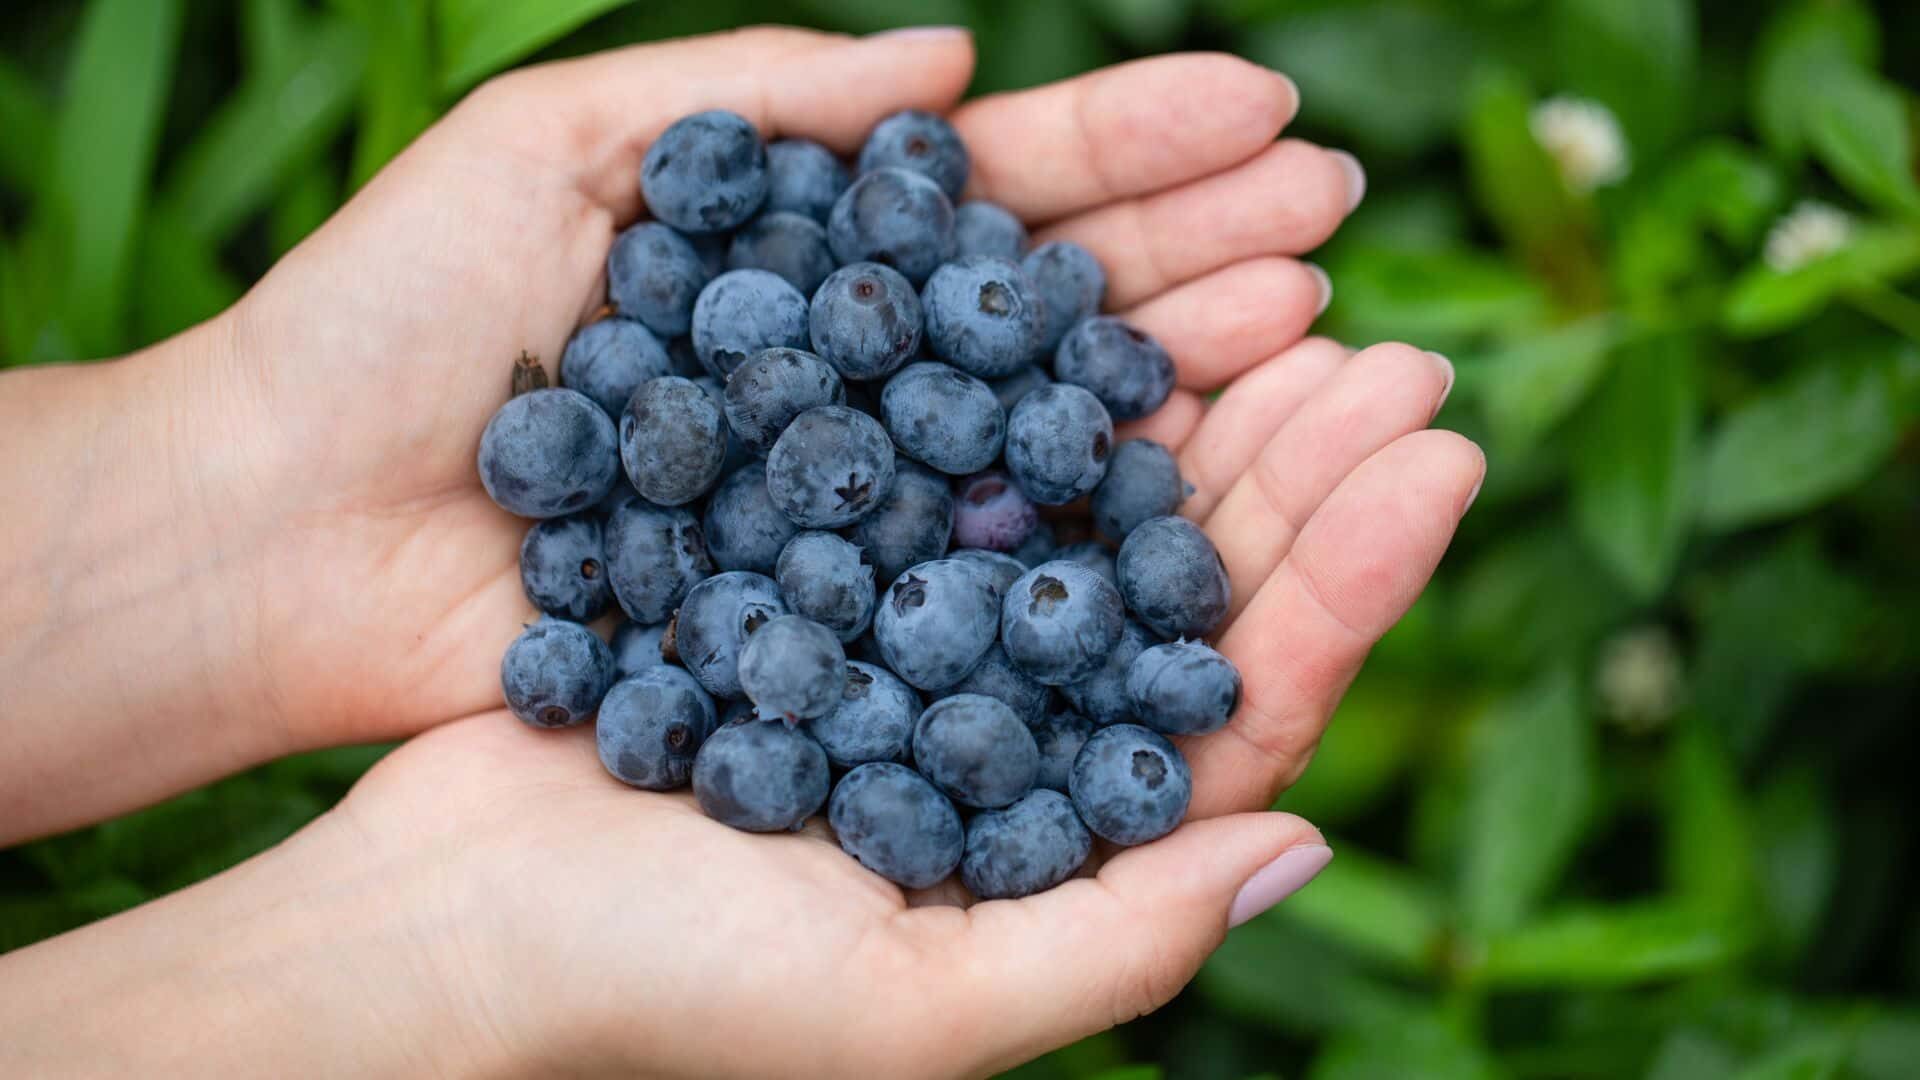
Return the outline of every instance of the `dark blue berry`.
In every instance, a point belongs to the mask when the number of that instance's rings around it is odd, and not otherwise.
[[[688,509],[656,506],[630,494],[610,510],[603,531],[609,584],[622,609],[631,619],[645,625],[663,623],[697,583],[715,571],[699,522]]]
[[[1034,531],[1039,522],[1037,510],[1010,477],[1003,473],[989,472],[970,477],[960,485],[955,502],[954,525],[954,542],[962,546],[1004,552],[1017,550]]]
[[[1115,552],[1097,541],[1089,540],[1057,547],[1050,559],[1077,563],[1096,572],[1114,587],[1118,587]]]
[[[826,714],[840,703],[844,686],[846,657],[838,637],[828,628],[799,615],[781,615],[770,620],[747,638],[739,656],[738,671],[742,688],[763,718],[796,721]]]
[[[566,347],[559,366],[562,385],[580,391],[597,402],[612,417],[619,418],[634,390],[649,380],[673,372],[665,347],[644,324],[629,318],[609,317],[590,324],[577,331]]]
[[[828,405],[810,409],[794,419],[772,447],[766,463],[767,487],[774,502],[797,524],[807,528],[836,528],[856,522],[884,499],[895,477],[894,448],[884,428],[869,416],[843,406]]]
[[[961,680],[976,665],[994,643],[999,623],[999,599],[985,570],[966,561],[945,559],[918,564],[902,571],[878,601],[873,632],[890,668],[911,685],[927,691],[945,690]]]
[[[729,475],[764,455],[755,453],[732,430],[730,423],[726,423],[727,433],[727,448],[723,461],[722,476]],[[691,379],[702,388],[721,411],[724,422],[726,409],[726,401],[724,387],[721,379],[703,372]]]
[[[643,789],[662,791],[681,787],[689,781],[697,752],[718,725],[713,700],[685,670],[661,664],[615,683],[603,699],[596,721],[596,741],[600,760],[609,773],[626,784]]]
[[[1057,547],[1055,532],[1051,523],[1042,519],[1022,544],[1011,553],[1017,559],[1029,568],[1050,560]]]
[[[954,549],[949,558],[971,563],[986,577],[995,594],[996,609],[1013,582],[1023,575],[1029,567],[1011,555],[996,551],[970,547]]]
[[[1104,477],[1113,442],[1112,422],[1103,406],[1092,394],[1077,386],[1055,383],[1031,392],[1020,401],[1009,418],[1006,448],[1007,467],[1030,499],[1044,505],[1062,505],[1092,491]]]
[[[792,538],[778,556],[774,575],[791,610],[817,622],[834,631],[842,642],[849,642],[863,633],[870,624],[875,598],[874,567],[863,559],[860,547],[829,532],[802,532]]]
[[[1021,898],[1049,889],[1072,878],[1092,852],[1092,837],[1068,798],[1056,791],[1041,788],[1005,808],[979,813],[968,824],[965,848],[960,868],[963,883],[980,900]]]
[[[711,818],[738,829],[757,832],[776,832],[796,829],[826,802],[830,784],[830,768],[823,750],[803,730],[778,723],[747,721],[725,725],[708,738],[696,757],[692,777],[693,792],[702,810]]]
[[[1071,710],[1044,713],[1039,719],[1030,721],[1028,725],[1040,752],[1040,767],[1035,786],[1062,792],[1068,791],[1071,767],[1080,750],[1095,729],[1095,725],[1085,717]]]
[[[767,148],[769,191],[763,208],[767,211],[789,211],[804,214],[824,225],[833,205],[851,182],[846,168],[830,150],[816,142],[803,139],[782,139],[770,143]]]
[[[1081,386],[1096,395],[1115,420],[1138,419],[1157,411],[1170,395],[1175,384],[1175,368],[1169,353],[1152,337],[1113,316],[1095,316],[1079,321],[1059,344],[1054,361],[1054,377],[1059,381]]]
[[[1014,665],[999,644],[995,644],[959,682],[938,695],[942,698],[962,694],[978,694],[996,699],[1009,706],[1022,720],[1030,725],[1044,715],[1051,696],[1049,688],[1037,682]]]
[[[833,253],[841,263],[874,262],[893,267],[916,286],[926,281],[936,268],[953,255],[953,207],[940,186],[920,173],[898,168],[882,168],[860,176],[837,201],[828,219],[829,240]]]
[[[814,350],[848,380],[872,380],[887,377],[916,354],[922,341],[923,315],[919,298],[911,283],[893,268],[869,261],[842,267],[827,278],[811,298],[808,329]]]
[[[1171,832],[1184,819],[1191,797],[1191,771],[1184,757],[1165,737],[1143,726],[1119,724],[1099,729],[1087,741],[1074,761],[1069,784],[1073,805],[1091,832],[1113,843],[1130,846],[1147,842]]]
[[[952,126],[943,117],[921,110],[905,110],[886,117],[871,132],[858,157],[858,169],[863,174],[891,166],[915,171],[932,179],[949,198],[957,198],[965,187],[970,169],[970,160],[966,146]]]
[[[493,501],[511,513],[532,518],[554,517],[591,508],[613,489],[619,474],[619,445],[613,422],[593,400],[572,389],[539,389],[510,398],[489,421],[480,440],[477,463],[484,488]]]
[[[928,781],[905,765],[880,762],[858,766],[847,774],[834,789],[828,809],[829,821],[843,850],[877,874],[905,888],[925,889],[947,878],[960,861],[965,837],[960,817],[953,804]]]
[[[1022,260],[1022,266],[1040,294],[1043,322],[1040,346],[1044,352],[1052,352],[1077,322],[1099,312],[1106,289],[1105,272],[1098,260],[1086,249],[1070,241],[1055,241],[1038,246]]]
[[[732,236],[725,264],[728,270],[757,269],[772,272],[788,282],[804,296],[810,296],[836,268],[824,225],[810,217],[790,212],[772,212],[760,216]]]
[[[800,530],[773,501],[768,493],[764,466],[756,462],[741,467],[722,481],[708,501],[704,524],[707,547],[717,567],[723,570],[746,570],[770,576],[782,549]]]
[[[674,650],[680,661],[710,693],[719,698],[731,699],[744,696],[738,669],[740,652],[751,635],[772,619],[789,613],[775,582],[762,574],[729,570],[709,577],[695,585],[686,595],[674,617],[671,632]]]
[[[1131,439],[1118,442],[1113,451],[1106,476],[1091,495],[1090,508],[1095,525],[1101,533],[1120,542],[1139,525],[1149,519],[1173,514],[1192,491],[1181,475],[1174,455],[1160,443],[1143,439]]]
[[[1028,237],[1025,227],[1013,214],[998,204],[982,200],[975,200],[959,204],[955,211],[955,238],[956,256],[987,255],[1018,261],[1025,253]]]
[[[923,709],[918,693],[879,663],[855,659],[847,662],[841,702],[833,711],[810,721],[807,728],[835,765],[845,768],[872,762],[904,762],[909,759],[912,731]]]
[[[658,222],[641,222],[623,231],[616,239],[609,254],[607,266],[609,297],[619,316],[640,321],[659,336],[670,338],[688,333],[696,298],[713,275],[689,238]]]
[[[592,718],[615,675],[613,658],[605,643],[586,626],[565,620],[544,618],[527,627],[508,648],[501,661],[501,681],[506,704],[516,717],[532,727],[557,728],[582,723]]]
[[[916,768],[947,796],[968,807],[990,808],[1008,805],[1031,790],[1038,770],[1038,749],[1029,730],[1013,711],[1002,702],[982,695],[967,694],[945,698],[928,706],[917,723],[912,740]]]
[[[1053,382],[1046,371],[1037,365],[1030,364],[1003,378],[988,381],[1003,409],[1010,414],[1019,401],[1029,393]]]
[[[1073,683],[1096,672],[1120,639],[1125,619],[1120,593],[1099,574],[1076,563],[1052,560],[1027,572],[1007,590],[1002,606],[1001,635],[1005,650],[1014,663],[1035,680],[1051,686]]]
[[[1142,652],[1128,669],[1127,693],[1142,724],[1167,735],[1194,735],[1211,733],[1225,727],[1239,704],[1242,686],[1238,671],[1228,659],[1202,642],[1181,641],[1157,645]]]
[[[914,362],[888,380],[880,400],[883,424],[903,453],[950,475],[963,475],[984,468],[998,458],[1005,440],[1006,418],[990,388],[980,380],[955,368],[932,362]]]
[[[753,125],[740,115],[720,109],[688,115],[669,126],[649,148],[642,162],[640,185],[648,207],[656,219],[688,233],[714,233],[734,228],[751,218],[767,197],[769,182],[766,149]]]
[[[739,365],[725,385],[726,415],[732,431],[750,448],[763,457],[794,418],[809,408],[845,402],[844,386],[837,372],[817,356],[801,349],[777,348],[763,351]]]
[[[662,506],[678,506],[705,495],[721,477],[727,443],[727,429],[720,409],[697,383],[677,376],[664,376],[648,381],[634,392],[620,421],[620,457],[630,482],[643,498]]]
[[[909,566],[938,558],[945,553],[956,521],[955,504],[945,477],[905,458],[896,457],[894,479],[887,494],[874,509],[847,530],[847,537],[862,548],[875,570],[877,580],[883,587]]]
[[[1016,262],[995,256],[973,255],[945,263],[930,275],[922,292],[926,342],[936,356],[980,378],[999,378],[1013,375],[1040,355],[1041,316],[1039,294]]]
[[[530,527],[521,545],[519,562],[522,584],[528,599],[542,612],[578,622],[586,622],[603,612],[613,600],[606,567],[601,522],[597,515],[587,514],[544,520]]]
[[[611,634],[610,646],[618,676],[624,678],[667,663],[662,654],[661,645],[667,623],[643,624],[624,619]]]
[[[669,373],[698,381],[704,378],[711,378],[694,350],[690,336],[683,333],[668,341],[666,347],[669,360]],[[688,318],[691,318],[691,308],[689,304]]]
[[[1120,639],[1101,666],[1085,678],[1059,687],[1061,692],[1074,707],[1098,726],[1136,722],[1125,684],[1133,661],[1145,650],[1160,643],[1160,639],[1144,626],[1130,619],[1124,625]]]
[[[1231,594],[1227,573],[1214,545],[1200,528],[1182,517],[1166,516],[1150,519],[1135,528],[1121,546],[1116,565],[1121,593],[1134,617],[1165,638],[1202,638],[1218,627],[1227,613]]]
[[[695,350],[710,373],[724,379],[749,358],[767,349],[779,347],[806,349],[810,343],[807,299],[782,277],[763,269],[730,270],[714,278],[700,293],[694,308],[691,334]]]

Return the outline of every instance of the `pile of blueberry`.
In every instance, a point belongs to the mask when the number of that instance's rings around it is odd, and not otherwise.
[[[535,519],[519,555],[526,595],[544,614],[509,647],[501,667],[506,703],[524,723],[550,729],[596,720],[600,760],[619,781],[652,791],[690,786],[707,815],[746,831],[792,830],[824,806],[840,844],[870,869],[906,887],[929,887],[954,873],[980,898],[1029,895],[1073,876],[1099,837],[1121,846],[1151,841],[1178,826],[1190,802],[1191,771],[1169,736],[1211,733],[1226,724],[1241,695],[1238,671],[1202,640],[1222,622],[1230,597],[1224,565],[1203,532],[1174,513],[1189,491],[1169,450],[1147,439],[1114,443],[1113,422],[1152,414],[1174,387],[1171,358],[1149,335],[1100,311],[1106,274],[1088,250],[1066,241],[1034,246],[1009,211],[983,200],[954,205],[970,171],[967,147],[940,116],[904,111],[879,123],[850,171],[823,146],[802,140],[764,141],[744,117],[714,110],[678,120],[648,149],[639,182],[652,218],[620,233],[607,260],[609,308],[566,345],[557,389],[534,377],[487,424],[477,456],[484,488],[507,511]],[[617,604],[625,616],[607,644],[585,624]]]

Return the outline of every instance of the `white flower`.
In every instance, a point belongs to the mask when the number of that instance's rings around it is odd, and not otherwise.
[[[1535,139],[1556,163],[1564,183],[1574,192],[1584,194],[1621,180],[1629,170],[1629,155],[1625,138],[1613,113],[1601,104],[1590,100],[1561,96],[1535,104],[1529,115],[1529,127]]]
[[[1618,725],[1634,732],[1655,729],[1665,723],[1679,707],[1682,690],[1682,675],[1679,653],[1670,633],[1660,626],[1645,626],[1621,632],[1602,646],[1594,688],[1602,708]]]
[[[1763,256],[1766,266],[1778,273],[1790,273],[1840,249],[1850,238],[1853,228],[1852,217],[1836,207],[1816,200],[1803,200],[1774,223],[1766,237]]]

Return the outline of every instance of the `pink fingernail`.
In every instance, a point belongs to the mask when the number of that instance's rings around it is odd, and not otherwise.
[[[947,38],[959,36],[968,36],[972,33],[967,27],[955,25],[927,25],[894,28],[866,35],[868,39],[882,38],[895,41],[908,39],[927,38]]]
[[[1302,265],[1314,278],[1319,288],[1319,295],[1317,306],[1316,315],[1324,313],[1330,304],[1333,294],[1333,286],[1330,276],[1323,268],[1312,262],[1303,261]]]
[[[1263,913],[1303,888],[1325,868],[1333,857],[1331,848],[1323,844],[1309,844],[1291,848],[1253,874],[1238,892],[1231,905],[1229,915],[1230,928],[1239,926]]]
[[[1348,211],[1350,212],[1360,204],[1367,190],[1367,179],[1364,169],[1356,157],[1347,151],[1334,149],[1328,151],[1336,160],[1345,174],[1347,181]]]

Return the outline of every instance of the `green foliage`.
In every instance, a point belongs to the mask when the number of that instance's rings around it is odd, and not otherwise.
[[[1915,169],[1915,13],[1908,4],[1846,0],[717,0],[698,5],[532,0],[28,0],[65,18],[0,20],[0,364],[75,359],[131,350],[220,310],[470,87],[513,64],[765,20],[863,33],[906,22],[966,22],[979,36],[978,92],[1024,86],[1160,48],[1224,48],[1290,72],[1304,92],[1295,134],[1360,152],[1370,173],[1366,203],[1323,253],[1337,296],[1320,329],[1358,344],[1401,337],[1449,354],[1460,378],[1441,422],[1476,437],[1490,453],[1489,481],[1428,596],[1383,645],[1339,711],[1311,771],[1279,803],[1324,827],[1338,855],[1311,889],[1231,934],[1189,993],[1161,1014],[1020,1068],[1028,1080],[1172,1077],[1909,1077],[1920,1055],[1920,916],[1914,915],[1912,780],[1920,673],[1920,452],[1920,188]],[[0,854],[0,948],[18,947],[181,887],[277,842],[338,798],[378,752],[339,751],[281,762],[100,827]],[[1622,176],[1583,191],[1533,128],[1542,101],[1597,101],[1619,124]],[[1769,243],[1784,215],[1809,201],[1833,208],[1794,243]]]

